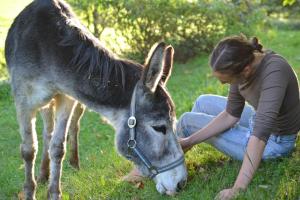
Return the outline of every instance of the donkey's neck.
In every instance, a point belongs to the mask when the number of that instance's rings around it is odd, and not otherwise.
[[[68,79],[71,80],[63,84],[65,88],[61,88],[62,91],[73,96],[93,110],[105,116],[116,128],[123,114],[129,107],[133,90],[142,73],[143,68],[140,64],[124,59],[119,59],[112,53],[104,47],[101,44],[98,39],[93,36],[85,27],[83,27],[75,16],[66,15],[69,22],[63,24],[61,33],[59,35],[60,39],[59,48],[66,52],[72,52],[68,57],[67,55],[65,62],[70,73],[64,74],[64,79]],[[63,16],[62,21],[67,20]]]
[[[72,87],[74,90],[75,96],[71,95],[92,109],[98,112],[103,111],[106,113],[108,109],[113,111],[118,110],[127,109],[130,104],[133,91],[135,86],[141,75],[141,68],[138,68],[132,64],[128,65],[123,63],[124,64],[122,68],[124,70],[120,73],[117,73],[113,67],[112,72],[109,76],[106,83],[102,83],[102,78],[97,76],[97,74],[93,74],[90,78],[87,78],[78,74],[75,75],[76,77]]]
[[[95,111],[99,113],[106,119],[108,120],[106,121],[116,129],[116,132],[119,132],[121,129],[124,123],[124,121],[126,121],[128,117],[128,110],[124,109],[112,108],[102,107],[98,107],[97,111],[96,109]]]

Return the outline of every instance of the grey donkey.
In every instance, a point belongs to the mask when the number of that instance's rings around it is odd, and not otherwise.
[[[35,0],[29,5],[16,17],[8,33],[6,41],[5,55],[11,80],[12,93],[14,97],[22,142],[20,147],[25,166],[25,173],[24,194],[26,199],[35,199],[36,184],[34,168],[37,151],[37,134],[35,128],[36,112],[48,105],[48,111],[55,108],[54,116],[48,113],[44,115],[46,138],[44,150],[47,155],[42,162],[41,178],[47,178],[47,169],[50,169],[48,193],[48,199],[61,199],[62,195],[60,179],[62,174],[62,163],[65,154],[67,133],[72,121],[72,114],[75,118],[74,122],[78,122],[81,114],[74,114],[78,105],[77,101],[105,117],[111,122],[116,131],[115,141],[118,152],[123,156],[132,161],[144,176],[148,176],[155,181],[157,190],[161,193],[173,194],[185,184],[187,176],[186,168],[182,151],[174,133],[175,123],[175,106],[166,88],[166,84],[171,74],[173,55],[173,48],[162,42],[155,45],[151,49],[144,65],[127,60],[118,58],[108,50],[103,47],[100,43],[78,20],[67,3],[61,0]]]

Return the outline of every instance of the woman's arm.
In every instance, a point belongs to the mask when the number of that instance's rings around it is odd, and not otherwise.
[[[234,125],[239,121],[239,118],[237,118],[231,115],[225,110],[218,115],[209,123],[206,126],[199,130],[197,132],[186,138],[183,138],[179,140],[182,147],[185,152],[195,145],[204,141],[216,135],[221,133],[230,128]]]
[[[255,136],[251,136],[248,143],[247,148],[247,149],[244,156],[243,163],[238,176],[233,187],[235,188],[242,189],[246,189],[253,177],[255,172],[257,169],[261,161],[265,147],[265,142]]]
[[[225,189],[220,192],[217,196],[216,199],[225,200],[235,197],[240,190],[245,190],[252,179],[261,161],[265,147],[265,142],[255,136],[251,136],[248,143],[246,152],[245,153],[241,169],[233,187],[229,189]]]

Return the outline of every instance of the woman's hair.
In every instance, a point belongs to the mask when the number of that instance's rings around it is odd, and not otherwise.
[[[254,60],[254,52],[257,51],[262,53],[263,46],[261,45],[256,37],[253,37],[250,42],[244,35],[240,35],[236,36],[227,37],[220,41],[216,46],[211,54],[210,59],[210,65],[214,71],[222,72],[234,75],[236,75],[242,72],[244,68]]]

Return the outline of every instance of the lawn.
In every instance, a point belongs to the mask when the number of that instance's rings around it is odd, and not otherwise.
[[[132,166],[130,162],[118,155],[114,147],[114,130],[94,112],[87,111],[81,121],[80,144],[80,153],[81,167],[80,171],[73,170],[68,163],[68,154],[64,162],[62,182],[63,199],[171,199],[171,197],[161,195],[156,191],[154,183],[148,180],[144,182],[144,187],[138,187],[121,181],[121,177],[128,173]],[[192,149],[186,156],[189,177],[187,186],[184,190],[172,199],[213,199],[217,192],[232,185],[237,175],[241,162],[234,161],[205,144],[200,144]],[[20,139],[13,100],[10,93],[10,87],[6,84],[1,84],[0,90],[0,199],[17,199],[24,180],[24,166],[19,151]],[[299,137],[297,142],[298,146],[290,157],[262,163],[254,179],[246,192],[241,194],[237,199],[300,199],[300,142]],[[209,93],[223,95],[227,94],[228,86],[219,84],[211,75],[208,65],[208,55],[203,55],[184,64],[175,64],[173,72],[168,84],[168,88],[176,104],[177,117],[191,109],[194,100],[201,94]],[[300,31],[270,30],[260,30],[258,34],[266,48],[270,48],[286,57],[293,66],[299,77],[300,73]],[[5,37],[1,30],[6,30],[8,25],[17,12],[10,12],[1,0],[0,17],[0,23],[1,32],[0,39],[1,49]],[[42,125],[39,117],[37,123],[37,129],[39,140],[39,151],[36,163],[36,172],[38,172],[42,149]],[[47,185],[38,185],[37,199],[46,199]],[[18,6],[18,10],[24,6],[26,1],[16,0],[7,2],[7,6],[14,3]],[[2,23],[3,18],[6,22]]]

